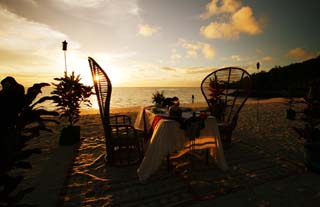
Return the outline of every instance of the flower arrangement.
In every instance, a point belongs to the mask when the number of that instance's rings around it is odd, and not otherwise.
[[[165,99],[165,97],[163,91],[159,92],[160,91],[156,91],[156,92],[152,94],[152,103],[155,103],[157,105],[162,105],[162,104]]]
[[[211,104],[211,114],[217,118],[217,120],[222,120],[224,116],[226,105],[226,104],[221,98],[221,97],[223,94],[223,89],[221,89],[219,83],[211,79],[210,78],[209,88],[208,88],[210,92],[209,95],[211,97],[209,100]]]

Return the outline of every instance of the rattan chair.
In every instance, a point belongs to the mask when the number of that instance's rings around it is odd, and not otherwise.
[[[212,72],[206,76],[203,80],[201,84],[201,90],[204,97],[208,105],[208,108],[211,114],[216,117],[218,122],[221,138],[225,147],[229,147],[232,142],[232,132],[236,127],[240,110],[241,110],[249,96],[251,91],[251,77],[249,73],[245,70],[240,68],[234,67],[227,67]]]
[[[141,161],[143,157],[142,139],[139,138],[139,134],[131,124],[131,120],[129,116],[125,115],[110,115],[110,104],[112,89],[112,85],[110,79],[106,73],[98,64],[93,58],[89,57],[88,58],[94,84],[102,122],[104,129],[105,140],[106,148],[106,161],[113,165],[122,165],[135,164]]]

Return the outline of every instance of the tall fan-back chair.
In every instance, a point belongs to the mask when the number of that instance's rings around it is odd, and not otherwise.
[[[218,122],[220,134],[225,147],[229,147],[232,141],[232,133],[236,126],[240,110],[241,110],[249,96],[251,91],[251,77],[249,73],[243,69],[235,67],[226,67],[212,72],[206,76],[203,80],[201,84],[201,90],[204,97],[208,105],[211,115],[215,116]]]
[[[88,58],[94,84],[102,122],[104,130],[106,149],[106,161],[113,165],[123,165],[134,164],[142,160],[143,155],[142,148],[143,150],[142,144],[135,129],[131,124],[131,120],[129,116],[125,115],[114,115],[110,116],[110,104],[112,89],[112,85],[110,79],[106,73],[98,64],[93,58],[89,57]]]

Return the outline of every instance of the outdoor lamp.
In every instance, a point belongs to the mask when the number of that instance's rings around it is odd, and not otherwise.
[[[67,67],[66,56],[67,44],[68,44],[66,40],[65,39],[62,43],[62,49],[64,52],[65,66],[65,74],[67,74]]]
[[[68,44],[66,40],[62,42],[62,47],[63,51],[66,51],[67,49],[67,44]]]

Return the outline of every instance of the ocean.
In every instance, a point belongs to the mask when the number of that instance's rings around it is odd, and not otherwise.
[[[205,101],[201,91],[200,87],[113,87],[112,91],[110,108],[124,108],[131,107],[152,105],[152,94],[158,91],[163,93],[165,97],[174,97],[174,96],[178,97],[181,104],[185,104],[192,103],[192,95],[194,95],[194,103],[204,103]],[[98,105],[97,100],[95,95],[91,95],[90,99],[93,109],[99,109]],[[53,88],[49,87],[45,87],[41,96],[45,96],[49,95]],[[47,102],[44,106],[45,108],[52,109],[54,105]]]

